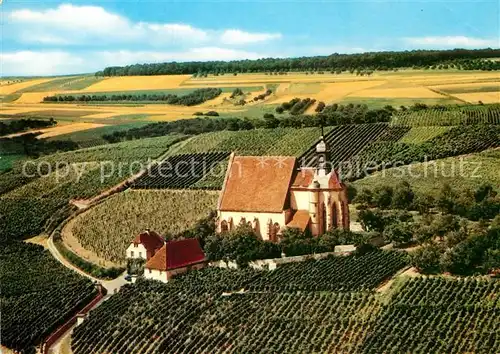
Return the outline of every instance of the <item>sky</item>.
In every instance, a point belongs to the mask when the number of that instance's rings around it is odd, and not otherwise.
[[[138,0],[74,1],[40,0],[3,0],[0,6],[1,36],[0,59],[0,72],[1,76],[18,75],[57,75],[95,72],[109,66],[156,62],[252,59],[267,57],[291,57],[393,50],[472,48],[500,47],[500,1],[446,0],[437,1],[325,0],[304,1],[260,0],[235,1],[203,0]]]

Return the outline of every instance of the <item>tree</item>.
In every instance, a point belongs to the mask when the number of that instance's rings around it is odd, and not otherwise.
[[[443,251],[440,247],[433,243],[421,247],[414,251],[410,255],[410,263],[421,272],[426,273],[431,273],[438,272],[440,267],[440,258],[443,252]]]
[[[378,210],[373,211],[373,210],[367,209],[358,211],[358,219],[361,224],[362,228],[366,231],[370,231],[383,232],[386,224],[383,214]]]
[[[440,210],[446,213],[450,214],[454,212],[455,208],[456,195],[455,193],[449,184],[444,184],[439,193],[437,200],[437,205]]]
[[[392,199],[392,207],[398,209],[403,209],[407,210],[411,208],[413,201],[415,196],[410,185],[407,181],[403,181],[397,185],[394,191]]]
[[[392,242],[396,245],[405,244],[412,240],[413,232],[412,225],[408,223],[396,223],[388,225],[384,230],[383,233],[384,238],[388,241]]]
[[[388,208],[391,206],[393,195],[393,188],[389,186],[382,186],[374,189],[373,194],[373,203],[378,207],[384,209]]]
[[[356,197],[354,199],[354,203],[367,204],[365,205],[372,206],[373,204],[373,193],[370,189],[364,188],[356,195]]]

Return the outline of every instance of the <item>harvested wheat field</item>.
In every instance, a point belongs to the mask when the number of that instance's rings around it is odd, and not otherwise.
[[[495,91],[497,92],[483,92],[469,93],[457,94],[453,94],[453,96],[470,103],[475,103],[476,105],[480,101],[484,103],[500,103],[500,91]]]
[[[43,133],[37,136],[38,139],[48,138],[60,135],[96,128],[105,126],[105,124],[83,123],[66,123],[62,122],[57,124],[59,125],[49,128],[41,129],[35,129],[21,132],[5,136],[5,137],[10,138],[21,135],[25,134],[38,132]]]
[[[432,91],[425,87],[420,87],[415,87],[398,88],[378,89],[370,89],[358,91],[354,94],[350,94],[349,97],[377,98],[442,98],[442,95]]]
[[[79,92],[99,92],[122,91],[147,90],[166,89],[178,88],[183,82],[191,77],[190,75],[162,75],[160,76],[135,76],[117,77],[107,78],[94,84],[89,86]]]
[[[48,138],[60,135],[86,130],[105,126],[104,124],[86,123],[74,123],[70,124],[58,126],[44,130],[39,130],[44,133],[38,136],[39,139]]]
[[[22,93],[20,97],[12,103],[17,104],[34,104],[43,102],[43,98],[49,96],[51,96],[55,94],[54,92],[34,92],[30,93]]]
[[[39,79],[29,80],[18,83],[7,85],[1,85],[0,88],[0,95],[6,95],[14,93],[18,91],[29,87],[47,82],[53,80],[53,78],[42,78],[44,79]]]
[[[344,97],[362,90],[378,86],[384,83],[384,81],[376,80],[371,81],[349,82],[310,84],[291,84],[286,88],[276,93],[276,98],[269,100],[268,103],[278,104],[280,103],[287,102],[296,97],[301,99],[308,98],[313,98],[319,101],[323,101],[327,103],[344,98]]]

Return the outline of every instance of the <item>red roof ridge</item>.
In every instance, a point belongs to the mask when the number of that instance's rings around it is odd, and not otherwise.
[[[206,258],[197,239],[193,238],[186,239],[171,240],[165,243],[163,247],[146,263],[145,268],[161,270],[171,270],[196,264],[206,261]]]

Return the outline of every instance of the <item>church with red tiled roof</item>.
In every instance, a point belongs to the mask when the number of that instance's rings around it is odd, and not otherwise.
[[[229,231],[238,226],[245,224],[251,227],[264,240],[278,241],[282,230],[286,227],[293,227],[304,231],[308,230],[314,236],[320,235],[329,230],[337,228],[349,229],[349,212],[346,186],[340,181],[335,170],[329,168],[326,144],[322,138],[316,146],[317,166],[313,168],[299,168],[295,157],[269,156],[239,156],[231,155],[218,205],[217,230],[222,233]]]

